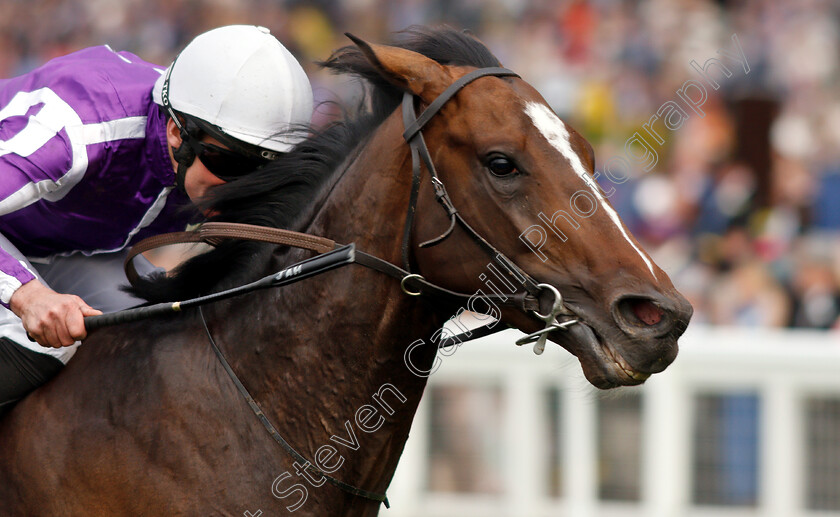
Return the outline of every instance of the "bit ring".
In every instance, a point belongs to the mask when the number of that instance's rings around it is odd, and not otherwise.
[[[537,317],[549,323],[553,321],[562,310],[563,303],[562,296],[558,290],[554,286],[547,284],[538,284],[536,287],[549,290],[554,296],[554,302],[551,311],[548,315],[544,315],[536,311],[532,311]]]
[[[409,274],[402,278],[400,285],[402,291],[406,294],[410,296],[419,296],[423,293],[420,291],[411,291],[405,286],[406,282],[410,279],[416,278],[422,280],[424,279],[422,275],[416,274]]]

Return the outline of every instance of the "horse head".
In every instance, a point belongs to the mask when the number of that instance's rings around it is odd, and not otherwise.
[[[693,308],[630,233],[595,180],[595,159],[591,144],[555,114],[543,97],[526,81],[508,74],[478,77],[459,89],[424,124],[422,131],[432,164],[447,195],[446,199],[466,224],[452,226],[452,210],[441,210],[440,190],[430,181],[422,181],[417,195],[416,220],[410,231],[413,263],[426,280],[453,290],[513,295],[511,275],[491,275],[493,258],[487,248],[469,235],[471,230],[511,260],[523,272],[541,284],[554,287],[562,296],[563,310],[557,321],[579,321],[550,333],[550,338],[578,357],[588,381],[600,388],[638,384],[667,367],[677,357],[677,340],[687,327]],[[446,65],[404,48],[371,44],[353,38],[360,51],[383,79],[414,97],[418,112],[431,105],[459,79],[475,71],[476,67]],[[545,324],[532,312],[505,306],[498,311],[502,321],[528,333],[541,329]]]

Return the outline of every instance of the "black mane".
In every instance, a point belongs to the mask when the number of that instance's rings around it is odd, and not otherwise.
[[[305,229],[316,209],[324,202],[331,179],[343,170],[340,166],[356,147],[370,135],[399,104],[402,92],[383,80],[355,46],[346,46],[336,51],[320,65],[335,73],[355,75],[368,83],[367,97],[353,111],[346,110],[343,119],[317,131],[308,128],[311,136],[274,162],[255,172],[235,181],[213,188],[210,196],[201,202],[200,208],[216,215],[207,220],[250,224],[298,230]],[[251,280],[262,269],[271,246],[249,242],[229,241],[209,252],[190,259],[178,268],[173,276],[159,275],[141,282],[131,291],[152,302],[181,300],[215,291],[221,288]],[[484,67],[500,66],[498,61],[482,43],[467,33],[447,28],[413,27],[395,34],[392,45],[417,52],[446,65]]]

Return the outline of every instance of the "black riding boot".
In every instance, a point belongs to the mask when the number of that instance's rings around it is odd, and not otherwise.
[[[60,371],[64,366],[61,361],[52,356],[36,352],[24,347],[5,337],[0,337],[0,416],[4,413],[27,394],[48,381]]]

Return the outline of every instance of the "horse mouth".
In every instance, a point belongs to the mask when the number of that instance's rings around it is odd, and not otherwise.
[[[634,370],[627,362],[620,353],[619,354],[609,342],[603,342],[603,347],[607,354],[626,376],[636,383],[641,383],[648,379],[652,374]]]
[[[610,342],[602,338],[593,327],[579,320],[577,324],[572,325],[564,332],[555,332],[552,339],[578,358],[586,378],[591,384],[600,389],[608,389],[620,386],[630,386],[639,385],[649,378],[651,374],[639,371],[632,367]]]

